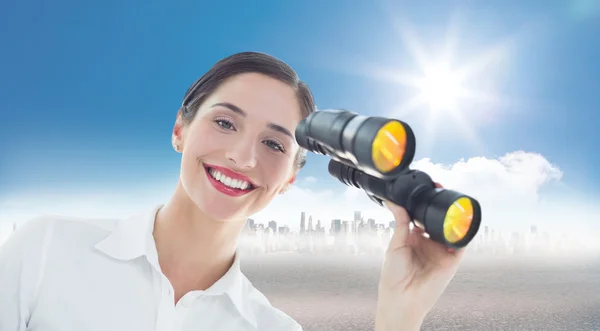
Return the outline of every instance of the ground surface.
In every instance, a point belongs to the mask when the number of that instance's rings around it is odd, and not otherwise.
[[[540,258],[492,257],[470,257],[465,259],[457,275],[423,325],[423,330],[538,330],[542,331],[563,330],[600,331],[600,257],[545,260]],[[382,257],[347,256],[343,257],[303,256],[296,253],[285,253],[272,255],[243,257],[243,270],[255,286],[265,293],[274,305],[296,319],[306,331],[331,331],[373,330],[373,318],[376,300],[376,289]]]

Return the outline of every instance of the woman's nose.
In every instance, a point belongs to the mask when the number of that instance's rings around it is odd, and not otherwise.
[[[233,144],[226,152],[226,157],[240,168],[251,168],[255,167],[257,162],[256,155],[256,144],[248,139],[240,139],[237,143]]]

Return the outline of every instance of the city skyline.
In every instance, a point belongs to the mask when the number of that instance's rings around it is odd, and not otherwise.
[[[267,225],[260,223],[255,223],[253,219],[248,219],[241,235],[239,246],[242,251],[254,254],[265,254],[281,252],[292,252],[316,254],[325,253],[368,254],[382,254],[385,250],[394,231],[395,222],[391,221],[387,225],[370,218],[366,223],[358,211],[354,211],[355,219],[350,221],[337,219],[331,220],[331,225],[328,230],[318,222],[313,229],[311,216],[306,222],[305,214],[301,215],[299,231],[291,231],[287,225],[279,227],[277,221],[269,221]],[[562,257],[571,253],[584,254],[595,254],[600,253],[600,246],[597,241],[583,241],[567,232],[560,234],[539,230],[536,225],[532,225],[526,233],[515,231],[506,233],[484,225],[476,236],[466,248],[468,252],[486,255],[514,255],[551,254],[555,257]]]
[[[330,225],[328,229],[322,225],[320,218],[313,224],[312,216],[305,212],[301,212],[298,229],[294,231],[287,225],[280,226],[276,220],[271,220],[267,224],[255,222],[252,218],[248,219],[242,233],[242,242],[245,236],[252,236],[256,234],[268,236],[285,237],[291,236],[300,238],[305,237],[329,237],[335,239],[341,234],[347,237],[343,240],[355,241],[362,236],[378,236],[382,238],[380,249],[384,249],[393,233],[395,226],[395,221],[381,222],[372,218],[365,219],[361,212],[354,210],[352,220],[338,218],[330,220]],[[559,233],[553,233],[532,223],[526,232],[518,231],[500,231],[488,225],[482,225],[475,237],[466,249],[477,251],[484,249],[503,250],[510,248],[528,251],[530,246],[530,238],[536,238],[538,244],[543,245],[534,248],[541,251],[552,247],[541,247],[559,243],[571,245],[571,248],[566,247],[567,251],[581,249],[600,250],[600,243],[596,240],[585,239],[566,231]],[[486,249],[481,246],[489,245]]]

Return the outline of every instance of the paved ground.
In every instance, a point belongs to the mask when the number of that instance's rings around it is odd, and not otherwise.
[[[538,258],[481,258],[467,257],[457,275],[424,324],[422,330],[508,330],[573,331],[577,330],[600,331],[600,256],[587,258],[573,258],[569,260],[542,260]],[[273,304],[290,315],[303,325],[305,331],[331,331],[372,330],[377,284],[381,262],[380,257],[343,257],[303,256],[293,253],[286,253],[270,256],[244,257],[243,267],[246,274],[254,284],[268,296]]]

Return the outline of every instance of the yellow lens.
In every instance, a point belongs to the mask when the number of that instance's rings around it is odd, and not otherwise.
[[[406,143],[406,131],[402,124],[396,121],[391,121],[383,126],[378,132],[374,140],[372,147],[372,159],[375,166],[380,172],[388,172],[399,166],[405,153]]]
[[[444,221],[444,235],[447,241],[451,243],[456,243],[465,237],[470,228],[473,218],[473,206],[471,200],[466,197],[461,197],[454,202],[447,211]]]

